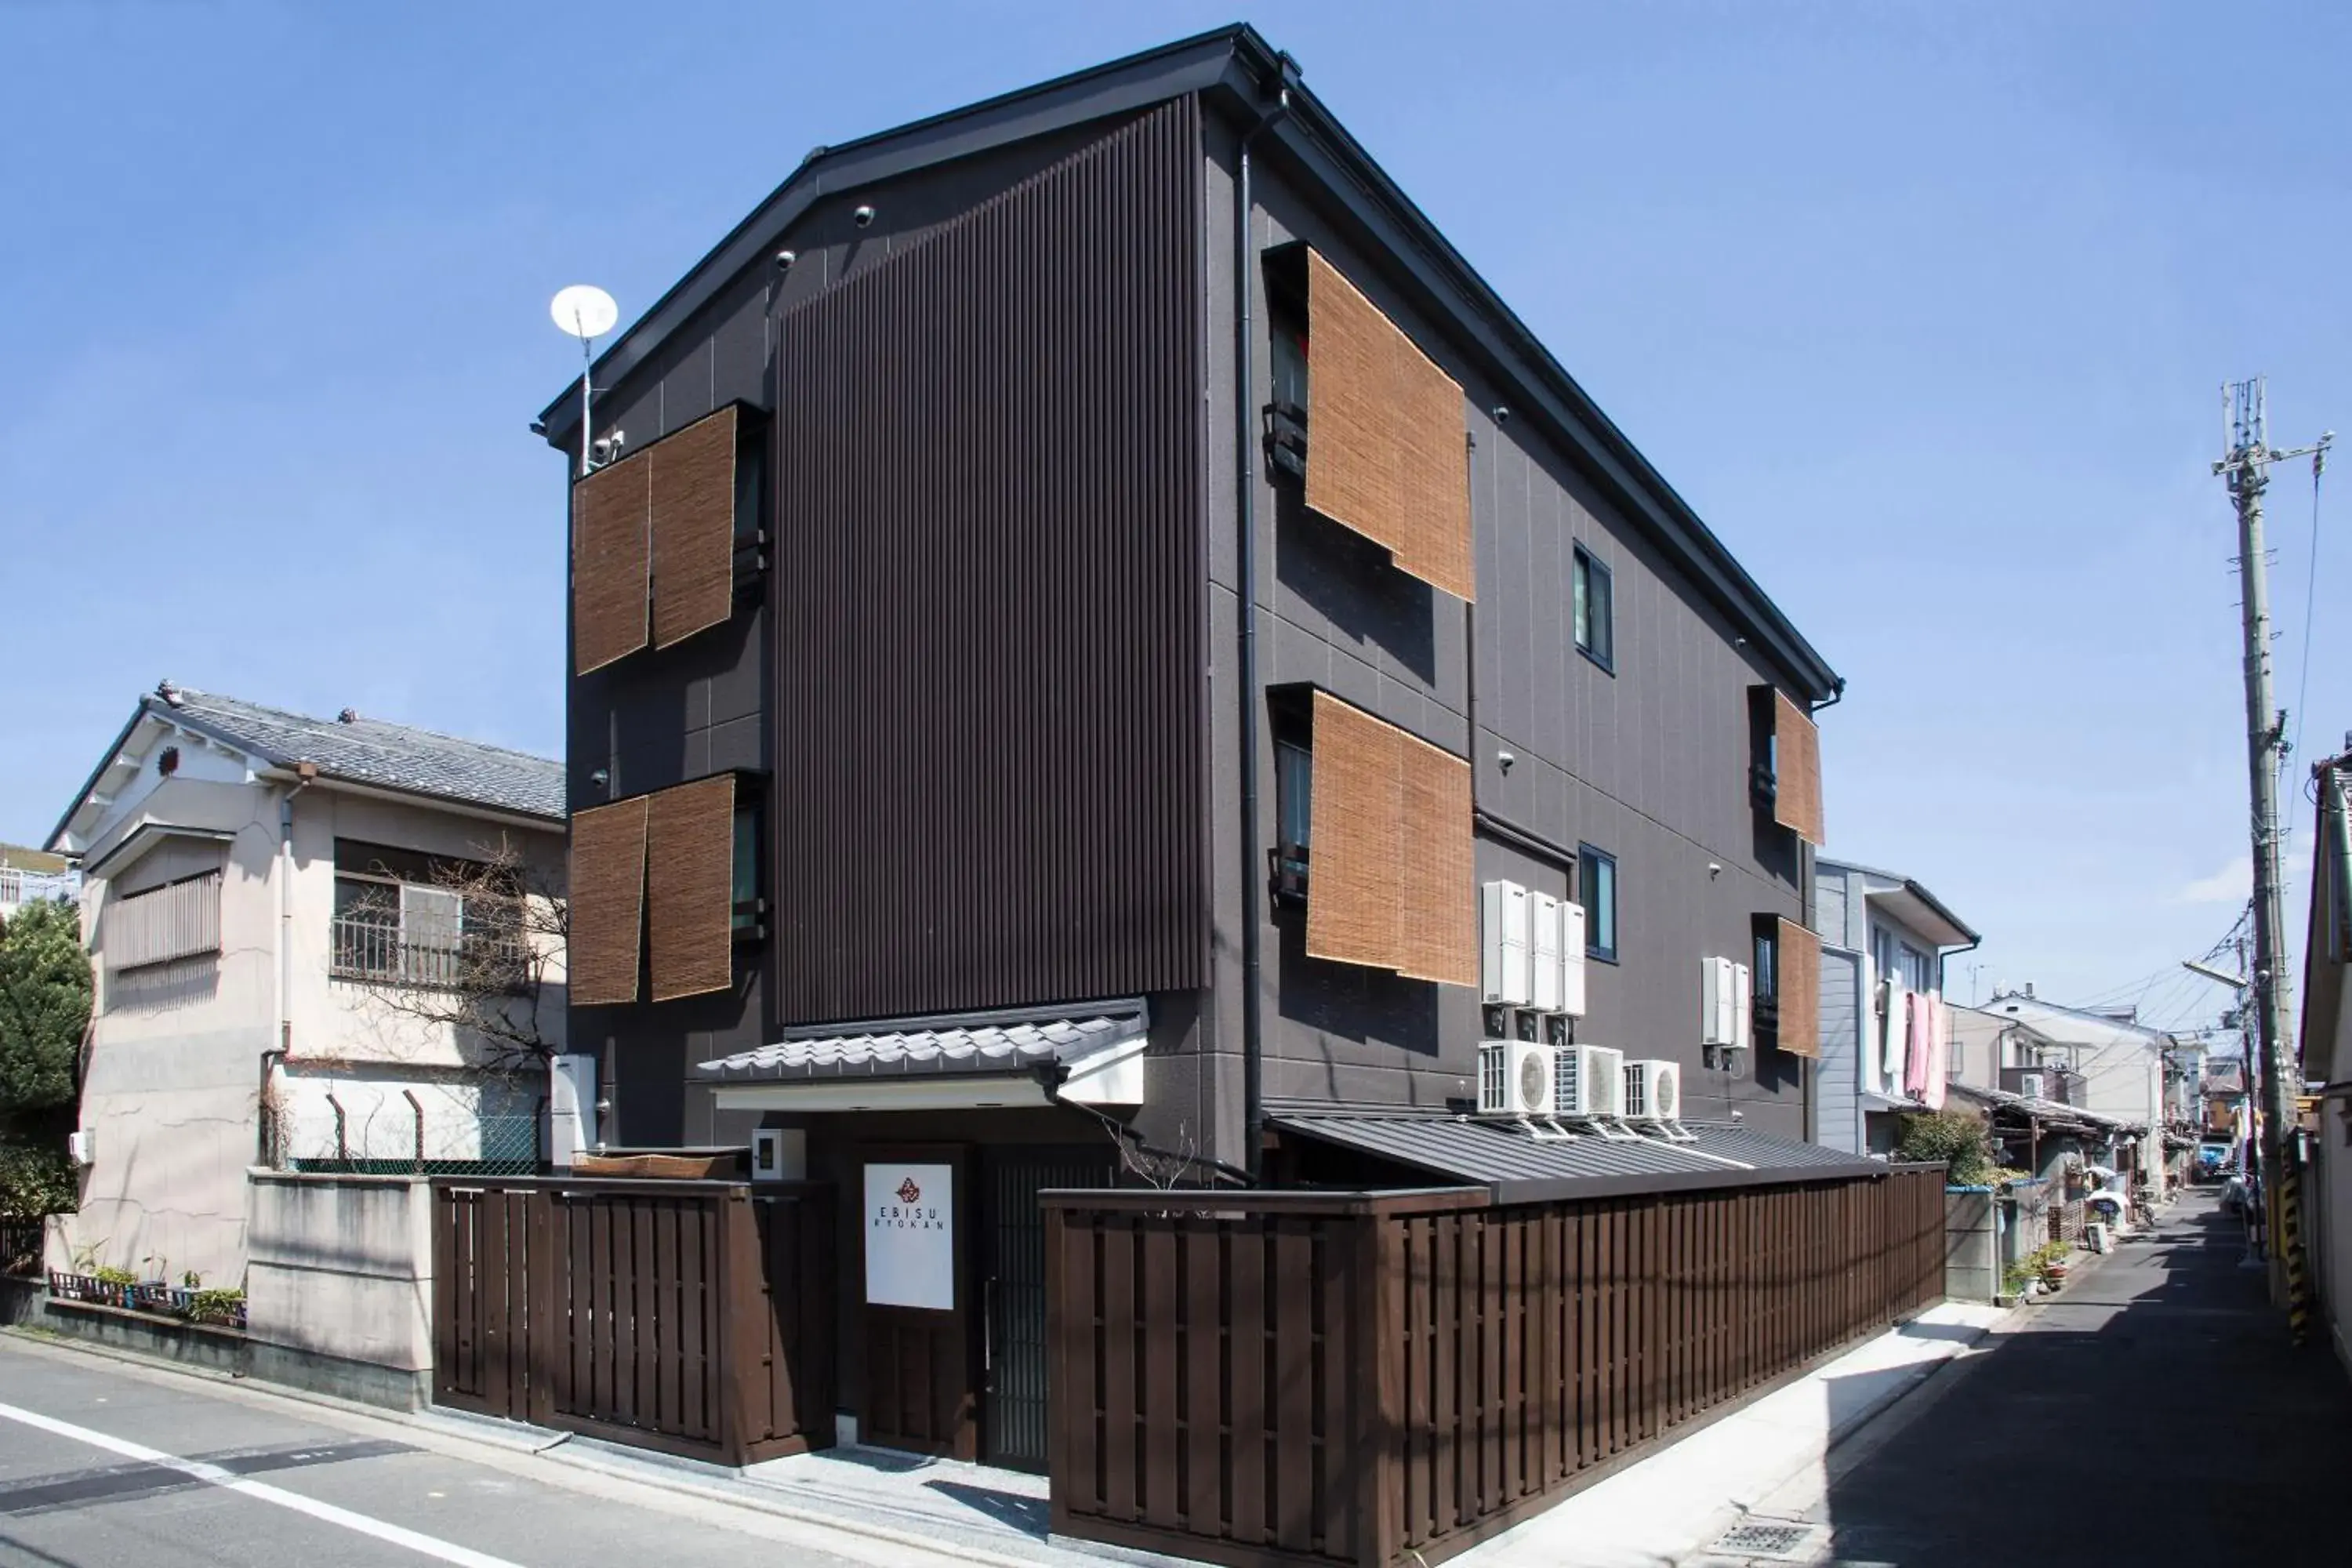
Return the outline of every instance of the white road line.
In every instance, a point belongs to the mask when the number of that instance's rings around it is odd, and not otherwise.
[[[194,1479],[464,1568],[520,1568],[520,1564],[239,1476],[220,1467],[183,1458],[5,1404],[0,1404],[0,1417],[147,1464],[175,1470]]]

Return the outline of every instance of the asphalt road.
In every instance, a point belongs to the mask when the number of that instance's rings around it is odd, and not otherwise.
[[[804,1526],[730,1507],[657,1494],[653,1489],[593,1476],[556,1482],[522,1472],[549,1464],[377,1420],[0,1336],[0,1564],[188,1568],[409,1568],[435,1561],[473,1568],[574,1568],[583,1563],[644,1563],[682,1568],[783,1559],[801,1568],[904,1557],[887,1549],[845,1557],[811,1547]]]
[[[2188,1194],[2148,1237],[2128,1240],[2005,1336],[1906,1425],[1836,1479],[1812,1519],[1831,1524],[1840,1568],[1977,1568],[2008,1563],[2345,1568],[2352,1551],[2331,1519],[2352,1447],[2352,1391],[2315,1323],[2313,1345],[2292,1349],[2283,1315],[2267,1303],[2262,1272],[2240,1269],[2243,1233],[2205,1188]]]

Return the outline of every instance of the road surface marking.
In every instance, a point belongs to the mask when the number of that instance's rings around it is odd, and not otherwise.
[[[0,1403],[0,1417],[148,1464],[174,1470],[194,1479],[465,1568],[520,1568],[520,1564],[234,1474],[217,1466],[182,1458],[12,1405]]]

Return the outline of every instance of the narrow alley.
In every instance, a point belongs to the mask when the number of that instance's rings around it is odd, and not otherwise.
[[[2323,1344],[2291,1349],[2282,1316],[2265,1302],[2260,1272],[2241,1268],[2242,1232],[2210,1189],[2192,1190],[2153,1235],[2098,1261],[1974,1363],[1954,1370],[1949,1390],[1833,1482],[1814,1519],[1832,1524],[1832,1562],[1853,1568],[1978,1568],[1988,1563],[2130,1562],[2155,1564],[2346,1564],[2352,1550],[2308,1505],[2341,1484],[2342,1455],[2352,1448],[2352,1390]]]

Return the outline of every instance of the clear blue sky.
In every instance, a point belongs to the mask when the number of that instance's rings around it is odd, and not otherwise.
[[[1989,936],[1952,988],[2035,980],[2044,996],[2141,995],[2168,1019],[2210,1014],[2221,998],[2164,973],[2223,933],[2244,893],[2243,784],[2230,513],[2206,466],[2218,448],[2217,383],[2266,369],[2277,439],[2352,424],[2346,300],[2352,12],[2333,5],[1724,4],[1267,6],[1252,18],[1678,487],[1852,683],[1823,725],[1832,851],[1916,876]],[[0,126],[0,839],[44,835],[132,704],[161,676],[312,711],[363,711],[551,752],[562,746],[562,465],[525,428],[574,364],[544,312],[554,287],[597,280],[634,316],[788,173],[803,152],[1234,18],[1224,5],[275,6],[96,3],[10,7]],[[2323,524],[2306,756],[2352,729],[2352,643],[2336,605],[2352,583],[2349,454]],[[2274,489],[2282,701],[2294,700],[2311,534],[2306,473]]]

